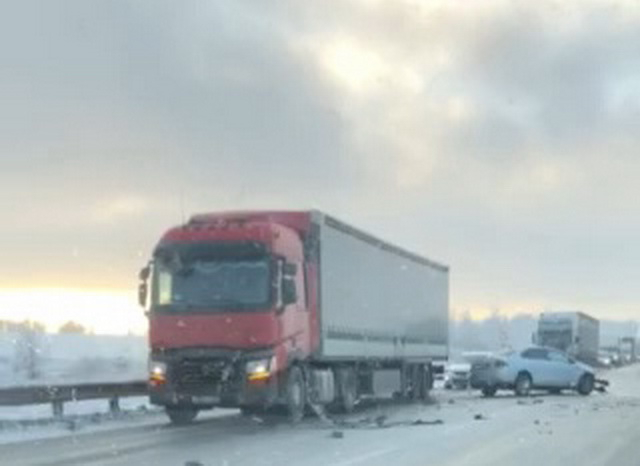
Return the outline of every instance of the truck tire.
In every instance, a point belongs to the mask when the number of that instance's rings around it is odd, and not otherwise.
[[[532,384],[532,380],[530,375],[526,372],[520,372],[516,378],[514,385],[514,389],[516,396],[524,397],[529,395],[531,390]]]
[[[413,376],[413,396],[414,400],[419,400],[424,401],[428,399],[433,383],[431,370],[431,365],[416,365]]]
[[[585,396],[589,395],[594,389],[595,381],[593,375],[589,374],[583,374],[580,379],[577,388],[578,394]]]
[[[307,398],[307,390],[304,375],[300,367],[296,366],[292,366],[289,370],[286,383],[286,388],[285,397],[287,412],[289,419],[292,423],[297,423],[301,421],[304,416]]]
[[[352,413],[358,400],[358,386],[357,375],[354,369],[350,367],[344,367],[336,370],[335,372],[338,391],[338,398],[336,401],[335,406],[338,411],[342,413]]]
[[[165,408],[165,411],[170,420],[172,424],[177,425],[187,425],[193,422],[196,417],[198,413],[198,409],[190,407],[169,407],[169,406]]]

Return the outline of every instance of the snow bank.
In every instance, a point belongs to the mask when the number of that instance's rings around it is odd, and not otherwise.
[[[0,333],[0,386],[32,385],[95,382],[118,382],[145,378],[147,365],[147,346],[145,337],[67,334],[51,334],[15,332]]]

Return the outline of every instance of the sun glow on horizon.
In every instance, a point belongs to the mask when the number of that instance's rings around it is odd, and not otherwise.
[[[71,320],[81,324],[97,334],[125,334],[129,333],[142,334],[146,332],[147,324],[142,310],[137,304],[136,290],[103,290],[60,288],[0,288],[0,319],[15,321],[33,320],[43,323],[49,331],[55,331],[64,323]]]

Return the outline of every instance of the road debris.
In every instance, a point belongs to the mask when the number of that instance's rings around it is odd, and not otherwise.
[[[488,418],[482,414],[475,414],[473,418],[475,420],[487,420]]]
[[[608,380],[602,379],[596,379],[595,381],[594,390],[595,390],[601,393],[606,393],[608,387],[609,387],[610,383]]]
[[[444,424],[444,421],[441,419],[429,420],[417,419],[410,424],[415,426],[424,425],[439,425]]]
[[[330,435],[330,437],[336,439],[340,439],[344,438],[344,432],[340,431],[332,431]]]

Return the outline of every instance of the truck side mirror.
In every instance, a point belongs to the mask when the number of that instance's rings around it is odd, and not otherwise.
[[[147,307],[148,289],[148,280],[151,274],[151,266],[152,265],[148,264],[140,270],[138,275],[140,282],[138,289],[138,302],[141,307],[145,308]]]
[[[283,274],[286,276],[295,276],[297,273],[297,264],[293,263],[289,263],[285,262],[283,265]]]
[[[147,303],[148,291],[148,287],[146,281],[141,283],[140,282],[138,289],[138,301],[140,306],[144,308],[146,308]]]
[[[151,270],[150,265],[146,265],[146,266],[142,268],[139,272],[138,276],[140,280],[144,282],[145,281],[149,278]]]
[[[290,278],[284,278],[282,282],[282,301],[283,305],[293,304],[297,302],[297,297],[296,284],[294,280]]]

